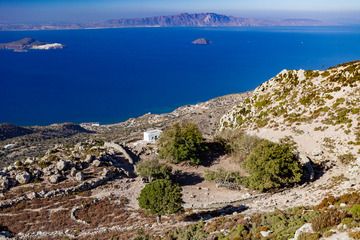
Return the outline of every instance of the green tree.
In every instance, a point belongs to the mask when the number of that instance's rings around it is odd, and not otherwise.
[[[171,167],[164,164],[158,163],[160,162],[156,159],[152,159],[154,160],[144,160],[139,162],[136,166],[136,170],[138,174],[142,177],[147,179],[150,182],[157,179],[170,179],[171,177],[172,169]]]
[[[268,141],[264,141],[256,146],[244,162],[244,166],[250,175],[247,179],[247,183],[249,187],[257,190],[264,191],[276,188],[289,186],[295,183],[300,182],[303,174],[302,168],[292,146],[288,144],[279,144]]]
[[[152,214],[156,215],[158,222],[161,222],[161,215],[172,214],[178,212],[182,210],[182,191],[181,187],[176,184],[174,184],[169,180],[160,179],[152,182],[146,185],[141,191],[140,195],[138,199],[139,205],[141,208],[146,210]]]
[[[161,135],[158,143],[159,149],[159,156],[164,159],[168,160],[174,163],[178,163],[189,160],[192,164],[199,165],[201,161],[200,157],[201,153],[204,149],[203,138],[201,133],[199,129],[196,124],[190,123],[183,123],[181,124],[177,123],[172,126],[166,129]]]

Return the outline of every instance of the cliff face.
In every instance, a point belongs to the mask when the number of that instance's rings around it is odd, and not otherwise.
[[[252,134],[275,140],[287,136],[293,138],[298,145],[300,150],[308,154],[319,152],[328,153],[329,160],[340,155],[350,153],[359,157],[360,133],[360,128],[359,124],[360,116],[360,61],[337,66],[324,71],[284,70],[276,76],[255,89],[253,95],[224,115],[221,120],[221,129],[234,128],[240,128]]]

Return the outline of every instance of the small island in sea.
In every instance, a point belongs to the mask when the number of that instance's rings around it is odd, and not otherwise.
[[[193,42],[192,40],[192,44],[197,45],[207,45],[211,44],[211,41],[207,39],[203,38],[197,38],[199,39],[195,39]]]
[[[24,38],[19,40],[6,43],[0,43],[0,50],[11,50],[15,52],[25,52],[29,50],[46,50],[57,49],[61,49],[65,46],[64,45],[59,43],[51,43],[41,42],[32,38]]]

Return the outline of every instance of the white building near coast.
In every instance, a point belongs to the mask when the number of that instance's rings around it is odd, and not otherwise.
[[[162,132],[160,129],[151,129],[149,130],[148,130],[144,132],[144,136],[143,140],[147,142],[153,143],[157,141],[159,138]]]

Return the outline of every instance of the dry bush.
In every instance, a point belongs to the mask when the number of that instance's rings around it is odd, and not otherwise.
[[[320,215],[316,217],[312,220],[312,225],[313,229],[315,232],[319,232],[324,230],[327,228],[332,227],[341,223],[342,219],[344,219],[346,217],[346,213],[342,211],[335,209],[330,209],[320,213]]]
[[[226,149],[231,155],[234,162],[239,163],[240,163],[245,160],[245,159],[258,144],[262,142],[262,139],[258,138],[259,137],[253,136],[247,135],[247,134],[240,130],[226,130],[220,133],[220,135],[216,137],[216,141],[220,142],[224,144]]]

